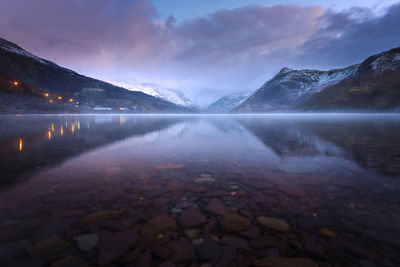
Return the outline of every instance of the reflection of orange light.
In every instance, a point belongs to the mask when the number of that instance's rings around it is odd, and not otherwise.
[[[19,151],[22,151],[23,146],[22,139],[19,139]]]
[[[50,99],[49,102],[52,103],[54,101]]]
[[[17,85],[18,87],[19,83],[18,81],[14,81],[13,83],[16,87]]]
[[[62,98],[63,97],[59,96],[58,99],[61,100]]]
[[[45,96],[48,97],[50,95],[47,93],[45,93]]]
[[[49,129],[48,134],[48,138],[50,141],[51,137],[51,131]]]
[[[63,136],[63,131],[64,133],[62,125],[60,130],[61,136]]]
[[[74,135],[75,128],[75,125],[73,124],[72,123],[71,130]]]
[[[72,97],[70,100],[69,98],[69,102],[73,102],[73,101]]]
[[[53,122],[51,128],[52,132],[54,132],[54,125]]]

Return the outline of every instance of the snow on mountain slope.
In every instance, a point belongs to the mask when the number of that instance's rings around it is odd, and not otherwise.
[[[325,71],[305,69],[301,70],[295,70],[288,68],[284,68],[274,77],[265,83],[261,88],[257,90],[235,109],[236,112],[258,112],[294,110],[298,108],[302,110],[372,110],[376,111],[391,110],[399,106],[400,93],[398,89],[400,80],[400,47],[398,47],[369,57],[360,64],[353,65],[346,68]]]
[[[239,105],[244,101],[245,101],[248,96],[248,94],[238,93],[237,94],[233,94],[227,95],[221,98],[209,105],[206,109],[206,111],[213,113],[221,113],[228,112],[233,109],[237,107]]]
[[[64,68],[50,61],[41,58],[25,50],[19,46],[15,44],[4,39],[0,38],[0,50],[2,50],[5,52],[16,54],[24,57],[29,58],[41,64],[46,65],[53,68],[58,68],[68,72],[72,74],[76,74],[74,71]]]
[[[135,85],[123,83],[115,82],[109,82],[115,85],[125,88],[132,91],[138,91],[170,102],[181,106],[188,107],[197,107],[197,105],[188,98],[181,92],[177,90],[168,88],[161,86],[153,84],[145,84]]]
[[[259,89],[252,94],[242,103],[238,106],[237,110],[247,111],[258,111],[284,108],[292,105],[315,93],[322,91],[326,87],[333,85],[356,74],[358,69],[359,65],[353,65],[346,68],[327,71],[311,70],[307,69],[301,70],[295,70],[287,68],[283,68],[275,77],[268,81]]]

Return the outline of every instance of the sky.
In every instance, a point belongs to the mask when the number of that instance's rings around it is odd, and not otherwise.
[[[243,92],[251,93],[272,77],[283,67],[323,69],[339,68],[360,62],[370,55],[400,46],[400,0],[355,0],[351,1],[329,0],[322,1],[304,0],[133,0],[0,0],[0,37],[16,43],[28,51],[85,75],[105,80],[131,84],[150,83],[177,89],[202,106],[206,105],[227,94]]]

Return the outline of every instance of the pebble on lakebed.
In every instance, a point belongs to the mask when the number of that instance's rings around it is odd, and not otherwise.
[[[86,234],[79,236],[74,237],[73,239],[77,242],[79,249],[85,252],[90,250],[94,248],[97,244],[98,240],[98,234],[96,233],[88,233],[90,234]]]
[[[245,217],[239,215],[234,213],[227,213],[229,214],[225,214],[221,221],[221,225],[224,230],[228,232],[241,232],[246,230],[250,228],[251,226],[251,221]]]
[[[81,219],[81,222],[86,223],[91,223],[103,220],[111,219],[115,219],[120,217],[122,216],[122,212],[121,211],[109,210],[102,210],[104,211],[100,211],[89,214],[85,216]]]
[[[44,256],[53,254],[58,253],[64,250],[71,245],[67,242],[57,236],[51,236],[41,241],[40,241],[33,246],[29,251],[30,254],[35,257],[42,257]]]
[[[256,260],[253,262],[254,266],[259,267],[275,267],[273,266],[280,267],[318,267],[318,264],[316,263],[310,259],[304,258],[286,258],[284,257],[280,258],[276,257],[267,257],[262,259]]]
[[[325,227],[324,227],[320,229],[320,231],[323,235],[331,238],[335,238],[336,237],[336,233],[335,233],[331,230]]]
[[[272,217],[264,216],[260,216],[258,217],[257,218],[257,222],[263,226],[277,231],[284,232],[288,232],[290,229],[290,225],[285,221],[281,219]]]

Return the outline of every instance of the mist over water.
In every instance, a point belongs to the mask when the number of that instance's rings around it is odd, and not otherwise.
[[[205,208],[210,199],[218,198],[232,211],[246,210],[256,216],[265,214],[284,219],[298,232],[313,236],[325,247],[357,243],[363,249],[370,249],[369,242],[375,242],[378,250],[393,263],[396,252],[392,237],[400,237],[399,221],[400,157],[400,116],[384,115],[255,115],[194,116],[164,115],[67,115],[31,116],[0,116],[0,183],[0,228],[4,233],[0,238],[4,243],[27,238],[27,245],[44,237],[43,228],[69,239],[80,227],[78,222],[60,231],[45,225],[57,211],[80,209],[84,214],[100,210],[121,210],[129,218],[136,218],[139,225],[156,214],[180,214],[183,202],[193,204],[204,214],[208,214]],[[28,221],[27,225],[21,225],[26,236],[20,236],[9,230],[9,219]],[[319,228],[328,226],[340,236],[329,244],[320,236]],[[209,178],[215,181],[207,185],[206,191],[193,191],[198,178]],[[343,262],[359,261],[360,256],[351,251]],[[161,207],[151,204],[161,198],[169,200]],[[326,257],[332,261],[341,262],[334,255],[327,253]],[[354,235],[354,239],[347,240],[346,234]]]

